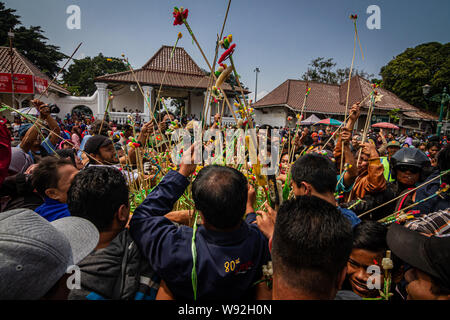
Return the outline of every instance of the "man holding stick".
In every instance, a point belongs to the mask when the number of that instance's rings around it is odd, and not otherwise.
[[[50,133],[42,142],[40,131],[36,125],[32,125],[28,130],[25,135],[20,144],[20,148],[26,153],[30,155],[36,164],[35,154],[42,157],[52,154],[56,150],[56,146],[59,141],[60,130],[61,131],[57,122],[50,114],[50,108],[40,100],[35,99],[31,101],[36,108],[39,112],[39,117],[37,121],[46,122],[48,125]]]

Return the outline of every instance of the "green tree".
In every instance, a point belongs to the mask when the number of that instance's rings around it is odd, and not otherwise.
[[[60,68],[58,63],[62,60],[67,57],[67,56],[59,51],[59,47],[47,43],[48,38],[44,37],[44,32],[40,26],[31,26],[28,28],[21,25],[20,16],[14,14],[17,10],[6,8],[4,3],[0,2],[0,45],[5,46],[9,46],[8,30],[14,31],[13,45],[19,52],[50,77],[55,76]]]
[[[14,45],[22,54],[42,71],[50,77],[55,76],[60,69],[59,62],[68,57],[59,51],[60,47],[52,45],[46,43],[47,38],[44,36],[40,26],[30,26],[28,29],[22,26],[15,30]]]
[[[399,119],[400,121],[399,113],[401,109],[400,108],[396,108],[394,109],[393,109],[389,111],[388,110],[388,114],[390,118],[394,123],[398,123]]]
[[[337,84],[340,84],[348,80],[350,69],[351,68],[347,67],[343,69],[340,69],[342,68],[336,70]],[[367,73],[363,70],[353,69],[352,72],[352,76],[358,75],[359,76],[363,78],[368,80],[374,76],[375,75]]]
[[[307,70],[302,76],[302,80],[314,81],[322,83],[333,84],[340,84],[348,80],[350,69],[349,67],[336,69],[335,71],[333,70],[336,66],[338,64],[334,62],[332,58],[325,59],[324,57],[319,57],[311,61]],[[352,75],[358,75],[363,78],[368,79],[373,76],[373,74],[369,74],[362,70],[354,68],[352,71]]]
[[[92,58],[90,57],[86,57],[82,59],[75,60],[68,68],[69,69],[63,71],[63,80],[65,85],[67,85],[67,89],[74,95],[92,95],[97,89],[93,80],[97,77],[105,75],[128,70],[124,63],[119,59],[106,57],[100,52],[96,57]]]
[[[397,56],[386,65],[382,67],[380,73],[383,79],[383,86],[394,93],[400,98],[417,107],[434,112],[436,112],[440,106],[436,103],[429,102],[424,98],[422,90],[423,85],[428,84],[432,86],[430,96],[437,93],[442,93],[443,87],[448,86],[450,79],[450,43],[443,44],[436,42],[431,42],[419,45],[414,48],[409,48]]]
[[[20,25],[20,19],[19,21],[20,16],[13,14],[17,11],[13,9],[6,8],[3,2],[0,2],[0,45],[9,45],[8,32],[13,29],[18,25]]]
[[[314,81],[324,83],[333,84],[337,84],[337,77],[336,73],[331,70],[337,65],[334,63],[332,58],[326,59],[322,57],[318,57],[310,62],[309,66],[306,72],[303,74],[302,79],[305,80]]]

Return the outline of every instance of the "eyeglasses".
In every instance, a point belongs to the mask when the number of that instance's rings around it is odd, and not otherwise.
[[[404,172],[409,171],[414,174],[415,174],[420,172],[420,168],[413,166],[401,165],[395,168],[398,170]]]

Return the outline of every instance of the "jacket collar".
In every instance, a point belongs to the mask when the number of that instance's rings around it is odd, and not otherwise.
[[[208,242],[213,243],[219,245],[230,245],[237,244],[245,240],[248,236],[249,228],[246,222],[242,221],[239,227],[235,230],[227,232],[210,230],[205,228],[204,226],[199,226],[198,231],[205,239]]]

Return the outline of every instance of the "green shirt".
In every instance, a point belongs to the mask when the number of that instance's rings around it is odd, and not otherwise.
[[[380,157],[380,161],[383,165],[384,169],[384,176],[387,182],[391,182],[396,180],[392,177],[391,171],[390,164],[390,163],[387,157]]]

